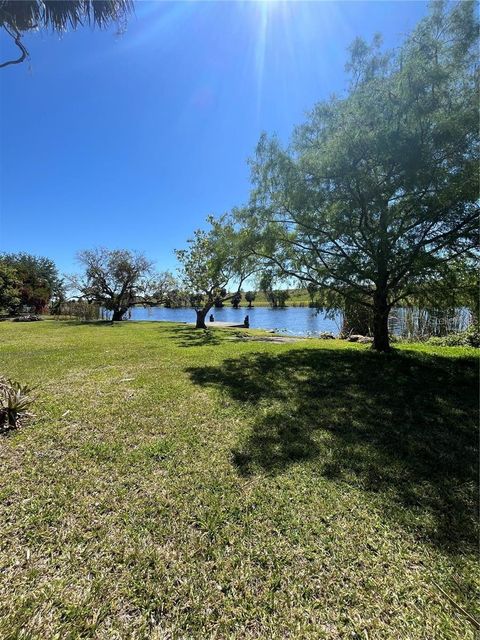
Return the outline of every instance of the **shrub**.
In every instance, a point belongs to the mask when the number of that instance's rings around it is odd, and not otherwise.
[[[430,337],[427,341],[428,344],[439,346],[470,346],[478,348],[480,345],[480,332],[478,324],[472,324],[464,331],[450,334],[440,337]]]
[[[70,300],[57,305],[54,316],[57,318],[66,317],[72,317],[80,321],[94,321],[100,319],[101,315],[103,317],[102,309],[98,304],[84,300]]]
[[[467,329],[464,333],[466,334],[467,340],[470,346],[478,348],[480,347],[480,325],[477,323],[472,323]]]
[[[26,385],[13,381],[4,378],[0,378],[0,432],[3,432],[20,427],[29,421],[34,415],[28,411],[33,401],[31,394],[31,389]]]
[[[460,346],[464,345],[464,344],[459,334],[449,334],[451,335],[441,337],[437,336],[430,337],[426,341],[427,344],[435,346]]]

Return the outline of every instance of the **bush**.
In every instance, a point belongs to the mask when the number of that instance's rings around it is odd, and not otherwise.
[[[65,317],[72,317],[80,321],[95,321],[103,317],[101,306],[97,304],[83,300],[79,300],[77,301],[66,301],[56,306],[54,315],[58,318]]]
[[[475,323],[470,325],[464,333],[466,334],[469,345],[473,347],[480,348],[480,325],[477,323]]]
[[[454,333],[452,333],[442,337],[431,337],[427,340],[427,344],[439,346],[469,346],[478,348],[480,345],[480,330],[478,324],[471,324],[465,331]]]
[[[4,378],[0,378],[0,432],[3,432],[20,427],[29,421],[34,415],[28,411],[34,399],[30,396],[31,390],[28,386]]]
[[[435,346],[460,346],[465,345],[458,334],[451,334],[448,336],[442,336],[444,337],[435,336],[428,338],[426,341],[427,344]]]

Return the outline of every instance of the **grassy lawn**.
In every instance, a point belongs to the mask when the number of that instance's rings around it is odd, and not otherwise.
[[[241,638],[284,639],[474,639],[473,626],[438,587],[472,615],[479,616],[479,572],[476,553],[477,443],[477,355],[474,350],[401,345],[394,355],[377,355],[363,345],[305,340],[289,345],[245,339],[246,333],[219,330],[204,334],[186,326],[158,323],[105,324],[46,321],[28,324],[0,323],[1,372],[38,387],[35,424],[0,439],[0,639],[168,639]]]
[[[289,289],[290,296],[285,303],[286,306],[303,306],[308,307],[310,302],[310,297],[306,289]],[[271,306],[269,301],[266,298],[263,292],[257,290],[253,306]],[[248,301],[246,301],[243,292],[240,307],[248,307]],[[225,306],[231,306],[229,302],[225,302]]]

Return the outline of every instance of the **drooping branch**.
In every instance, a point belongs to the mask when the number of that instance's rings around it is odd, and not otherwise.
[[[22,63],[28,56],[28,51],[21,41],[21,33],[15,28],[10,28],[4,24],[3,26],[5,30],[11,37],[21,52],[21,54],[19,58],[0,63],[0,69],[8,66]]]

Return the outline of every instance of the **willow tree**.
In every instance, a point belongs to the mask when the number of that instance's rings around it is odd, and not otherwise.
[[[196,328],[207,329],[205,319],[210,310],[218,300],[222,302],[233,299],[239,295],[241,287],[245,280],[255,272],[257,263],[251,249],[244,240],[246,234],[236,229],[233,223],[224,216],[219,219],[208,217],[209,228],[207,230],[197,229],[192,238],[188,240],[188,248],[175,251],[180,266],[180,277],[184,287],[190,293],[196,313]]]
[[[295,276],[305,283],[334,292],[354,304],[365,305],[373,310],[374,348],[381,351],[389,350],[388,321],[390,309],[444,274],[450,262],[473,250],[477,236],[479,139],[478,132],[478,70],[475,63],[478,32],[474,3],[462,2],[448,10],[443,3],[436,3],[399,49],[385,53],[377,36],[371,46],[360,40],[353,42],[348,68],[351,80],[347,93],[316,105],[304,124],[296,130],[290,145],[284,149],[275,138],[261,137],[252,166],[254,187],[250,204],[240,215],[262,246],[259,252],[269,264],[288,276]]]
[[[86,24],[106,29],[111,23],[123,24],[133,7],[133,0],[0,0],[0,26],[10,37],[19,51],[18,57],[0,63],[0,68],[21,63],[28,57],[28,51],[23,42],[22,38],[25,33],[43,28],[59,33],[63,33],[69,28],[75,29]]]

